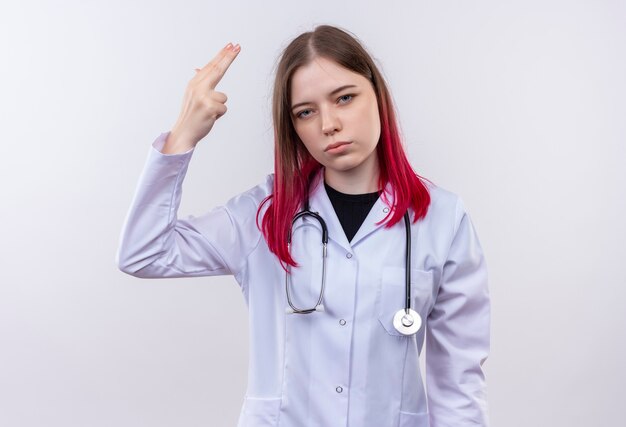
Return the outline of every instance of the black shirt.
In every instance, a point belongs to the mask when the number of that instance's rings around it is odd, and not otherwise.
[[[349,242],[350,242],[367,216],[372,207],[379,198],[379,192],[360,194],[348,194],[342,193],[334,189],[324,182],[325,188],[330,200]]]

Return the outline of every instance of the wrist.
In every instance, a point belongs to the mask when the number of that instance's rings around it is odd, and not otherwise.
[[[186,152],[195,147],[196,142],[178,132],[176,129],[171,131],[166,140],[161,151],[164,154],[177,154]]]

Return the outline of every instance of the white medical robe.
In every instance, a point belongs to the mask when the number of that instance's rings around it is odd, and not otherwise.
[[[342,427],[488,427],[488,412],[483,364],[489,353],[490,308],[485,259],[473,225],[459,196],[427,182],[432,201],[426,217],[412,224],[411,266],[412,308],[421,314],[424,324],[415,336],[402,336],[392,325],[393,315],[405,305],[405,224],[402,220],[389,229],[375,223],[387,216],[388,208],[379,197],[352,241],[348,242],[324,188],[322,171],[315,177],[310,196],[311,211],[318,211],[328,225],[329,237],[323,312],[289,315],[285,289],[285,273],[255,224],[258,203],[272,191],[273,173],[263,182],[200,216],[177,217],[183,180],[194,150],[179,154],[165,155],[160,152],[169,132],[161,134],[152,144],[122,230],[116,260],[119,269],[139,278],[190,277],[232,274],[239,285],[249,311],[250,352],[247,390],[242,406],[238,427],[297,426]],[[297,221],[293,233],[292,254],[301,267],[292,269],[292,300],[300,309],[314,306],[321,286],[321,228],[316,221],[306,218]],[[419,357],[425,340],[425,373],[420,372]]]

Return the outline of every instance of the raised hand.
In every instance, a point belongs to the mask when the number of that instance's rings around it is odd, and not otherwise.
[[[227,94],[214,90],[240,51],[240,46],[229,43],[210,61],[202,69],[196,69],[196,73],[187,86],[180,114],[163,148],[162,152],[167,154],[184,152],[194,147],[203,138],[207,135],[212,128],[216,120],[223,116],[227,110],[225,103],[227,99]]]

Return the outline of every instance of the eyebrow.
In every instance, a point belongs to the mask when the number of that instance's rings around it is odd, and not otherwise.
[[[331,96],[345,89],[350,88],[355,88],[358,86],[351,84],[347,85],[346,85],[336,88],[327,95]],[[313,102],[309,101],[305,101],[307,102],[303,102],[296,104],[292,105],[291,108],[292,111],[296,108],[303,105],[310,104]]]

